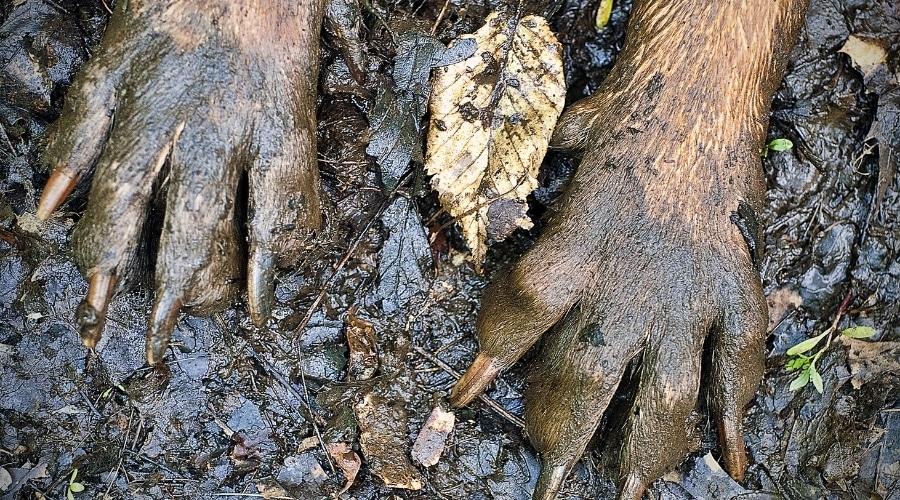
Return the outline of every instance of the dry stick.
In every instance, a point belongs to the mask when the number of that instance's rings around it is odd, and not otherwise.
[[[264,365],[266,369],[272,374],[278,383],[291,393],[304,404],[307,410],[319,444],[327,459],[332,473],[336,472],[330,453],[328,451],[323,439],[318,425],[316,421],[317,416],[313,410],[309,402],[309,393],[306,385],[304,372],[301,367],[301,379],[306,397],[301,395],[278,369],[268,361],[259,356],[255,356],[251,349],[250,355],[254,357]]]
[[[431,36],[434,36],[438,27],[442,21],[445,15],[449,5],[449,0],[445,0],[444,4],[431,30]]]
[[[313,302],[308,309],[303,319],[296,328],[292,337],[292,341],[296,342],[304,328],[307,326],[313,316],[338,275],[358,248],[363,239],[365,238],[375,221],[379,219],[381,215],[393,199],[393,192],[382,204],[374,215],[370,219],[344,255],[332,274],[328,278]]]
[[[482,393],[477,398],[499,415],[511,423],[519,427],[524,429],[525,423],[522,419],[511,413],[494,400]],[[414,350],[423,357],[443,370],[458,380],[461,378],[461,374],[439,359],[426,352],[425,350],[418,346],[413,346]]]

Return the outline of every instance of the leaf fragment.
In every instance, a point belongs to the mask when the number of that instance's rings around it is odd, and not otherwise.
[[[474,262],[479,269],[485,257],[488,241],[502,241],[517,228],[530,229],[533,223],[527,215],[527,197],[537,186],[537,174],[565,100],[565,85],[560,45],[545,19],[539,16],[512,17],[495,12],[488,16],[484,25],[472,35],[462,35],[461,40],[471,39],[477,42],[475,54],[458,63],[435,70],[434,89],[430,101],[431,122],[429,126],[425,164],[444,209],[458,221]]]
[[[810,378],[810,370],[803,370],[792,382],[789,387],[789,391],[795,391],[801,389],[806,386],[809,382]]]
[[[374,107],[369,117],[372,132],[366,152],[374,157],[381,168],[382,182],[387,191],[393,191],[407,170],[411,161],[422,162],[421,140],[422,120],[431,91],[430,76],[433,68],[457,62],[472,54],[474,43],[465,41],[447,47],[437,39],[422,33],[411,31],[397,35],[397,54],[394,60],[393,84],[385,83],[380,86]]]
[[[608,23],[610,19],[613,5],[613,0],[600,0],[595,21],[595,25],[598,30],[602,30]]]
[[[349,444],[345,442],[338,442],[334,443],[328,443],[326,447],[330,455],[345,477],[345,483],[342,488],[334,496],[339,496],[348,490],[354,482],[361,467],[361,459],[351,448]]]
[[[825,332],[817,336],[805,340],[788,349],[786,353],[789,356],[795,356],[807,352],[813,348],[824,338],[831,333],[830,329]]]
[[[417,436],[412,449],[412,457],[414,461],[426,467],[437,464],[444,450],[446,441],[455,424],[455,413],[447,411],[440,406],[436,406],[431,413]]]
[[[841,333],[843,336],[854,339],[859,339],[870,338],[874,336],[876,332],[874,328],[867,326],[855,326],[844,329]]]

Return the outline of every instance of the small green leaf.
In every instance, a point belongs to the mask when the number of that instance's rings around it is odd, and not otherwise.
[[[801,389],[806,386],[809,382],[810,378],[810,370],[804,370],[798,377],[793,380],[789,387],[789,391],[795,391]]]
[[[823,379],[817,370],[814,363],[809,366],[809,377],[817,391],[821,394],[823,393],[824,389]]]
[[[843,336],[854,339],[859,339],[870,338],[875,335],[876,332],[874,328],[867,326],[856,326],[845,329],[841,333]]]
[[[69,491],[73,493],[78,493],[83,492],[85,488],[83,484],[78,482],[73,482],[75,483],[71,483],[69,487]]]
[[[67,500],[75,500],[74,495],[71,490],[67,490],[66,496]]]
[[[783,138],[777,138],[770,141],[767,146],[767,149],[779,152],[785,151],[790,149],[793,147],[793,143],[789,139]]]
[[[70,484],[74,483],[77,477],[78,472],[78,468],[74,468],[71,475],[69,480],[69,484]]]
[[[824,337],[830,333],[828,330],[817,336],[803,341],[795,345],[786,351],[787,356],[794,356],[808,351],[815,347]]]
[[[610,18],[613,5],[613,0],[600,0],[595,21],[596,28],[601,31],[608,23]]]

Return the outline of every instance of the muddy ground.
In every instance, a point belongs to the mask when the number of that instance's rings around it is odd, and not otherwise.
[[[276,320],[266,329],[253,328],[241,303],[213,317],[181,316],[164,377],[143,366],[144,331],[150,296],[146,287],[116,297],[97,357],[86,358],[74,324],[74,312],[87,286],[69,256],[68,237],[85,204],[85,185],[57,217],[42,226],[34,219],[35,200],[48,172],[40,161],[42,131],[56,118],[69,81],[100,38],[108,14],[103,1],[8,0],[0,6],[0,466],[0,498],[63,498],[74,469],[85,490],[74,498],[134,498],[323,497],[340,490],[346,480],[340,467],[362,455],[363,467],[344,498],[528,498],[539,468],[517,419],[522,415],[523,363],[507,374],[488,392],[496,407],[480,402],[461,412],[439,464],[411,471],[424,485],[418,492],[385,488],[378,456],[364,454],[359,442],[361,426],[400,451],[408,449],[429,413],[456,379],[445,368],[462,371],[475,354],[474,322],[481,291],[492,272],[518,257],[542,228],[519,233],[491,250],[484,277],[461,261],[462,243],[422,182],[421,166],[415,164],[392,196],[384,194],[377,164],[365,154],[368,120],[378,83],[389,80],[395,48],[388,33],[431,28],[445,3],[441,0],[365,4],[362,17],[369,79],[364,87],[349,81],[341,54],[326,40],[319,111],[320,157],[329,226],[316,252],[278,278]],[[790,138],[795,148],[765,157],[769,204],[765,213],[767,256],[761,269],[773,317],[765,380],[746,416],[746,437],[752,465],[743,486],[733,482],[717,467],[715,438],[702,418],[702,448],[649,490],[652,498],[900,498],[900,383],[897,364],[900,335],[900,180],[896,166],[900,143],[900,95],[896,88],[900,24],[892,0],[813,0],[805,28],[773,107],[769,136]],[[617,1],[609,26],[597,33],[592,0],[561,0],[550,19],[565,48],[569,103],[593,91],[608,71],[622,42],[630,2]],[[792,393],[784,366],[786,348],[829,327],[846,296],[852,301],[837,326],[870,325],[877,331],[872,343],[836,341],[820,362],[825,394],[811,386]],[[609,498],[614,492],[614,470],[604,464],[615,443],[605,443],[600,436],[566,485],[564,498]],[[349,311],[375,327],[380,365],[371,380],[350,379],[346,333]],[[478,27],[493,4],[452,0],[436,32],[443,42]],[[572,159],[553,154],[547,158],[531,210],[537,218],[563,188],[575,165]],[[888,62],[866,76],[839,50],[851,34],[887,48]],[[348,443],[347,460],[333,460],[320,443]]]

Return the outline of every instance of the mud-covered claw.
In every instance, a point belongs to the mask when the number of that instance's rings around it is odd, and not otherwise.
[[[179,313],[183,304],[181,297],[171,292],[159,291],[151,314],[150,323],[147,333],[146,346],[146,359],[148,364],[152,366],[161,364]]]
[[[533,500],[551,500],[556,499],[570,471],[570,466],[564,465],[555,465],[546,461],[542,464],[540,474],[533,495]],[[572,462],[577,461],[578,457]]]
[[[636,474],[629,474],[620,481],[618,496],[618,500],[640,500],[646,488],[645,482]]]
[[[274,301],[274,270],[275,264],[273,255],[269,252],[257,248],[252,250],[249,259],[247,273],[247,289],[249,314],[254,324],[258,327],[263,326],[271,314],[272,305]]]
[[[719,418],[718,425],[719,442],[723,450],[722,455],[724,468],[733,479],[737,481],[743,481],[747,465],[747,459],[742,429],[741,419],[732,417]]]
[[[450,399],[450,403],[455,407],[463,407],[467,405],[485,391],[488,385],[492,383],[501,372],[502,368],[496,359],[489,356],[484,353],[480,353],[459,381],[454,386],[451,392]]]
[[[83,345],[89,349],[94,349],[101,338],[103,328],[105,324],[108,306],[115,288],[116,282],[115,276],[103,273],[97,273],[90,277],[88,290],[85,298],[79,306],[75,316],[80,331],[80,335]]]
[[[45,186],[38,204],[36,214],[37,218],[42,221],[46,221],[66,199],[75,187],[78,181],[78,174],[70,169],[63,167],[57,167],[52,173]]]

